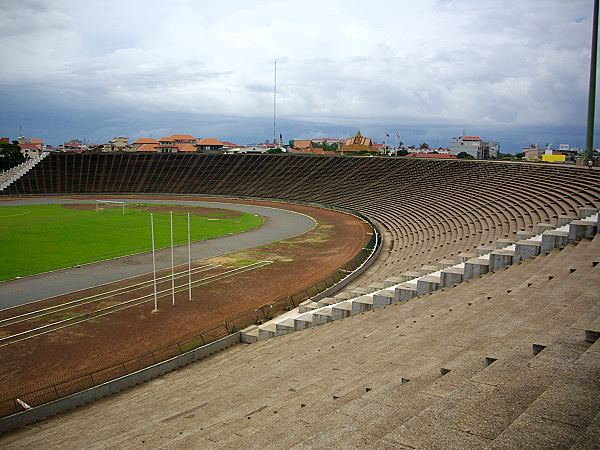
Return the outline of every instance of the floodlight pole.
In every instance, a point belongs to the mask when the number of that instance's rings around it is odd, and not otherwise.
[[[170,215],[170,227],[171,249],[171,264],[172,262],[171,268],[172,294],[172,302],[173,308],[175,305],[175,295],[174,272],[174,251],[173,228],[173,214],[171,210]]]
[[[188,265],[189,297],[190,302],[192,299],[192,290],[191,269],[191,247],[190,218],[190,214],[188,211],[187,215],[188,225]]]
[[[593,158],[594,127],[595,117],[596,85],[597,53],[598,31],[598,18],[599,0],[594,0],[593,24],[592,35],[590,74],[588,100],[587,128],[586,133],[586,160],[590,162]]]
[[[153,274],[154,296],[154,310],[151,312],[158,312],[157,301],[157,294],[156,273],[155,250],[154,230],[153,213],[150,214],[151,220],[151,225],[152,247],[152,252],[153,270]]]

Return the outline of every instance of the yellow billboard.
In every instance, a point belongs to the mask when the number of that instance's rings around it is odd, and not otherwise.
[[[566,156],[561,154],[555,154],[549,155],[543,154],[542,157],[542,161],[547,162],[565,162],[566,160]]]

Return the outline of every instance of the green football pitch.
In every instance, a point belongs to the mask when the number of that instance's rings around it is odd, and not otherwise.
[[[156,249],[170,246],[170,222],[169,209],[173,209],[174,243],[179,244],[187,243],[187,209],[191,211],[191,241],[197,241],[240,232],[259,227],[263,222],[262,216],[225,210],[162,205],[127,205],[123,215],[121,206],[105,207],[96,212],[94,204],[84,206],[52,205],[0,206],[0,280],[4,280],[151,250],[151,233],[150,210],[153,210],[154,219],[155,245]]]

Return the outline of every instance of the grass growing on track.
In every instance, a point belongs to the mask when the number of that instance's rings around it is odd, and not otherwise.
[[[30,205],[26,206],[0,206],[0,280],[4,280],[106,259],[151,250],[150,212],[127,206],[125,216],[120,208],[108,208],[98,213],[93,210],[79,210],[56,205]],[[262,217],[244,213],[227,219],[216,213],[204,215],[191,215],[191,240],[197,241],[245,231],[262,225]],[[155,245],[157,249],[170,246],[169,212],[154,212]],[[173,213],[174,243],[182,244],[187,242],[187,213]]]

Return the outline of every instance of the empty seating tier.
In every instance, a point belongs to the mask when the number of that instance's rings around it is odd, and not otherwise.
[[[518,231],[532,231],[540,223],[556,224],[562,216],[575,216],[579,207],[600,207],[600,173],[581,169],[533,164],[485,162],[409,160],[393,158],[362,158],[271,155],[115,154],[51,154],[1,193],[11,195],[50,194],[117,194],[122,193],[173,194],[265,198],[329,205],[352,209],[367,215],[380,226],[384,240],[384,248],[377,263],[352,285],[351,289],[382,281],[403,272],[475,251],[478,246],[491,244],[499,238],[512,238]]]

